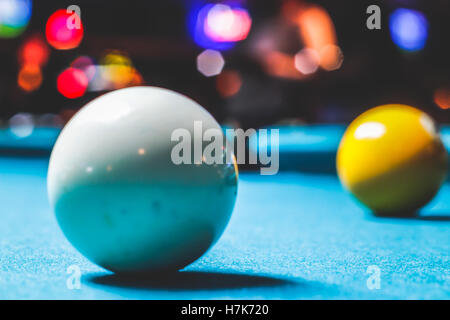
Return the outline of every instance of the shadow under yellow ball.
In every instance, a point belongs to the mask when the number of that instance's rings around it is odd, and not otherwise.
[[[376,107],[365,112],[355,119],[348,127],[340,143],[337,154],[337,170],[341,183],[361,202],[372,210],[375,214],[386,216],[412,215],[434,197],[445,179],[447,171],[447,154],[433,119],[420,110],[406,105],[392,104]]]

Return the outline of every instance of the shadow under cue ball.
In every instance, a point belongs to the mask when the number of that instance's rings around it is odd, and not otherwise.
[[[342,184],[361,202],[372,210],[375,214],[383,216],[395,216],[412,215],[434,197],[445,179],[447,168],[447,154],[433,120],[425,113],[415,108],[404,105],[393,104],[376,107],[365,112],[355,119],[348,127],[340,143],[337,154],[337,171]]]
[[[50,159],[48,175],[48,194],[58,222],[67,239],[85,256],[96,264],[115,272],[173,271],[184,267],[198,258],[208,250],[222,234],[230,218],[236,198],[238,174],[236,163],[226,164],[174,164],[171,158],[172,147],[179,143],[170,140],[174,129],[185,128],[194,138],[194,121],[200,121],[204,132],[209,128],[221,130],[220,126],[206,110],[189,98],[169,90],[152,87],[133,87],[108,93],[90,102],[75,115],[62,131],[55,145]]]

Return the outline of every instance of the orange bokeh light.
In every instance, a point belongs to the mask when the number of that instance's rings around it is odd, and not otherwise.
[[[319,63],[322,68],[329,71],[338,69],[341,65],[343,61],[343,53],[337,45],[337,38],[334,25],[332,20],[324,8],[314,5],[305,5],[298,8],[295,21],[299,29],[300,34],[306,47],[314,50],[319,53],[320,59]]]
[[[450,109],[450,88],[440,88],[436,90],[434,94],[434,101],[438,106],[439,108],[444,109]]]
[[[340,68],[343,62],[344,57],[342,52],[340,48],[336,45],[328,45],[324,47],[323,47],[319,53],[320,57],[320,64],[322,68],[328,71],[336,70]]]
[[[144,84],[144,80],[141,74],[135,69],[134,68],[134,73],[132,79],[130,83],[128,83],[128,86],[139,86]]]
[[[260,40],[260,46],[259,53],[267,73],[273,76],[296,80],[306,79],[311,75],[317,71],[318,67],[328,71],[339,69],[343,62],[343,54],[340,48],[337,44],[337,37],[333,21],[325,9],[318,5],[309,4],[299,1],[286,0],[281,7],[281,23],[289,28],[293,27],[297,29],[298,36],[303,44],[303,49],[294,55],[284,52],[277,43],[277,38],[270,39],[270,34],[264,41]]]
[[[21,67],[19,72],[17,81],[19,87],[25,91],[29,92],[37,90],[41,86],[43,79],[42,73],[40,67],[36,65],[31,64],[27,64]]]
[[[300,29],[300,33],[305,44],[305,46],[319,51],[327,45],[336,44],[336,36],[333,23],[326,11],[322,8],[317,6],[308,6],[299,10],[297,18],[297,23]]]
[[[217,77],[216,84],[217,89],[219,93],[222,97],[230,97],[238,93],[241,88],[242,84],[242,80],[240,74],[236,71],[224,71]]]
[[[272,51],[263,57],[266,72],[273,76],[281,77],[289,79],[303,79],[305,76],[298,71],[295,66],[295,56],[290,55],[277,51]]]

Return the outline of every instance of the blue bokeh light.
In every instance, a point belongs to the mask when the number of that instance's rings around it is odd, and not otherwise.
[[[32,11],[32,0],[0,0],[0,24],[11,27],[22,27],[26,25],[30,19]]]
[[[215,5],[215,3],[211,3],[205,4],[200,3],[192,6],[189,13],[188,18],[188,28],[191,36],[195,43],[199,46],[206,49],[221,50],[226,50],[230,49],[234,47],[236,43],[234,42],[224,42],[216,41],[210,38],[205,32],[205,24],[209,12]]]
[[[410,9],[401,8],[396,10],[391,14],[389,23],[391,36],[394,43],[402,49],[409,51],[416,51],[421,50],[425,46],[428,35],[428,23],[426,17],[420,12]]]

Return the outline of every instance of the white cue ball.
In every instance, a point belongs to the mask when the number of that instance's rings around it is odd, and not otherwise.
[[[173,130],[185,127],[194,138],[194,121],[202,121],[203,132],[210,128],[220,129],[219,125],[209,113],[193,100],[169,90],[155,87],[133,87],[110,92],[90,102],[73,117],[62,131],[51,154],[47,179],[49,200],[61,229],[67,238],[82,254],[95,263],[114,272],[137,272],[177,270],[196,260],[216,242],[224,230],[230,218],[236,198],[238,174],[236,164],[185,164],[175,165],[171,160],[172,147],[179,142],[170,140]]]

